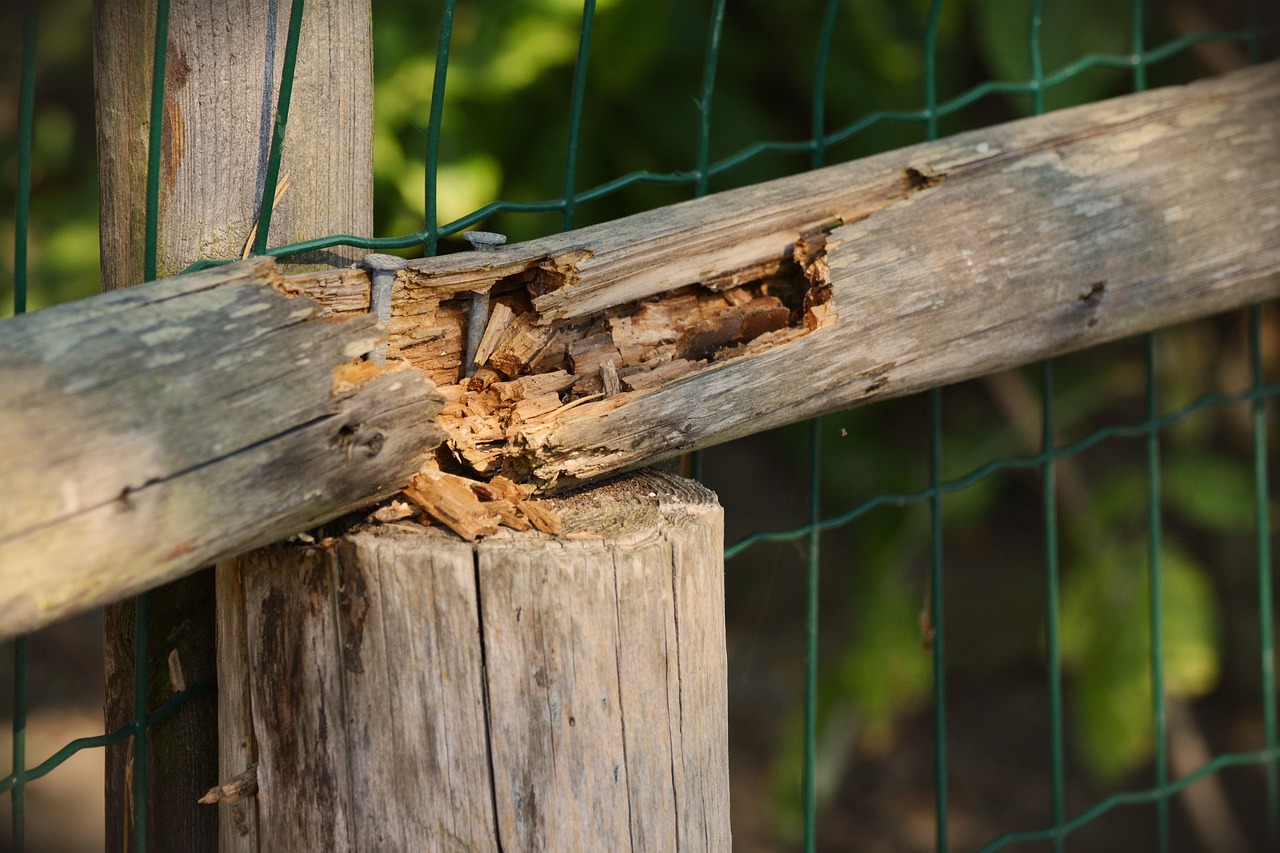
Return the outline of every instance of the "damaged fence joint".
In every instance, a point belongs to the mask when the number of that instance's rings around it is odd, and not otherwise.
[[[375,315],[380,323],[389,328],[391,317],[392,290],[397,271],[405,267],[408,262],[403,258],[388,254],[373,253],[363,256],[360,265],[370,273],[370,289],[369,312]],[[387,343],[380,343],[366,355],[366,359],[376,364],[382,365],[386,363]]]

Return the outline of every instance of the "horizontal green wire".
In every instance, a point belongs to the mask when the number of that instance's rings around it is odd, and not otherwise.
[[[987,853],[1013,843],[1018,843],[1049,840],[1060,834],[1065,835],[1089,823],[1117,806],[1147,804],[1176,793],[1199,780],[1229,767],[1257,765],[1276,760],[1278,756],[1269,749],[1246,753],[1228,753],[1216,757],[1194,772],[1162,786],[1111,795],[1063,825],[1060,829],[1047,829],[1015,832],[1004,835],[980,849],[978,853]]]
[[[200,695],[213,692],[216,687],[212,684],[197,684],[174,696],[158,709],[141,719],[135,718],[111,733],[95,736],[78,738],[71,741],[39,765],[21,773],[14,773],[0,780],[0,796],[21,783],[25,784],[41,778],[63,763],[74,754],[84,749],[108,746],[119,742],[145,728],[153,727],[168,718],[188,701]]]
[[[943,494],[961,490],[998,471],[1037,467],[1056,459],[1077,455],[1106,439],[1139,437],[1174,425],[1208,406],[1236,405],[1280,394],[1280,383],[1259,387],[1237,395],[1210,394],[1200,397],[1182,409],[1155,420],[1135,425],[1104,427],[1073,443],[1051,451],[1043,451],[1035,456],[1002,458],[985,464],[962,477],[942,483],[938,490]],[[910,493],[877,495],[840,515],[823,520],[820,528],[825,531],[848,524],[871,510],[884,505],[903,506],[929,499],[935,493],[931,487]],[[794,541],[807,534],[807,526],[781,531],[761,531],[746,537],[725,550],[725,559],[731,559],[750,547],[763,542]]]
[[[808,154],[834,146],[879,123],[923,122],[929,119],[929,110],[880,111],[867,115],[850,125],[823,138],[790,142],[774,141],[758,142],[709,165],[704,172],[696,169],[661,173],[646,171],[632,172],[574,195],[572,205],[591,201],[636,184],[679,186],[697,186],[704,178],[720,175],[764,154]],[[1251,31],[1205,31],[1184,36],[1140,55],[1095,54],[1085,57],[1044,78],[1040,86],[1034,81],[1020,82],[987,81],[940,105],[933,113],[937,118],[950,115],[991,94],[1033,94],[1040,89],[1051,89],[1092,68],[1099,67],[1131,69],[1135,64],[1151,65],[1165,60],[1198,43],[1206,41],[1226,41],[1249,42],[1256,34]],[[439,228],[424,227],[421,231],[399,237],[373,238],[344,234],[308,240],[267,249],[263,255],[278,257],[317,251],[338,246],[346,246],[375,251],[404,249],[458,233],[497,213],[527,213],[564,212],[571,203],[564,198],[526,202],[497,200]],[[183,271],[189,272],[232,262],[228,260],[200,260]],[[1274,27],[1262,32],[1264,37],[1274,31]]]

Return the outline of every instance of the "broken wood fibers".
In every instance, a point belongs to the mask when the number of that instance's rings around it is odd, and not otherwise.
[[[1272,63],[1189,85],[1156,90],[985,129],[481,254],[462,253],[411,262],[395,281],[390,354],[407,360],[437,382],[448,401],[439,419],[449,436],[441,466],[471,476],[503,476],[547,491],[833,410],[935,387],[1273,297],[1280,292],[1280,156],[1280,64]],[[298,278],[294,285],[338,314],[367,309],[367,278],[355,270]],[[492,306],[474,379],[458,383],[468,291],[489,290]]]

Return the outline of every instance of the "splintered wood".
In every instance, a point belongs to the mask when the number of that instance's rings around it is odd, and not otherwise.
[[[915,393],[1273,298],[1279,287],[1275,140],[1280,137],[1280,61],[1216,78],[1041,115],[483,252],[459,252],[412,261],[396,274],[387,352],[410,362],[441,386],[448,405],[440,419],[449,436],[436,460],[442,470],[483,478],[501,474],[547,494],[733,438],[833,411]],[[368,279],[356,274],[296,285],[337,313],[367,304]],[[475,341],[464,337],[473,292],[489,293],[490,313],[476,319]],[[479,364],[461,365],[464,349],[479,353]]]
[[[448,401],[438,420],[449,436],[440,467],[483,479],[502,475],[521,482],[527,479],[528,464],[523,458],[538,432],[577,407],[613,408],[638,394],[675,382],[711,365],[768,349],[804,335],[834,318],[820,264],[826,233],[803,234],[775,260],[746,270],[565,321],[545,322],[532,302],[546,284],[528,273],[514,274],[493,288],[490,316],[477,348],[475,376],[460,383],[466,297],[431,302],[432,316],[414,315],[417,326],[437,330],[420,340],[401,338],[398,354],[430,375]],[[461,536],[482,535],[488,526],[475,520],[460,525]],[[447,498],[437,508],[446,518],[462,507]]]
[[[501,526],[523,531],[535,528],[545,533],[556,535],[562,531],[561,521],[556,513],[539,502],[529,499],[534,487],[519,485],[499,475],[486,483],[435,470],[423,469],[403,491],[404,496],[427,513],[431,518],[443,524],[468,541],[496,533]],[[408,506],[395,502],[374,512],[372,519],[385,522],[411,517],[414,513]]]

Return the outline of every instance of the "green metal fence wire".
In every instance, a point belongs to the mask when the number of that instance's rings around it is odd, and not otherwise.
[[[912,493],[881,493],[835,515],[822,516],[823,456],[819,421],[810,422],[807,521],[794,529],[756,531],[725,549],[727,561],[764,542],[803,542],[806,552],[803,805],[805,850],[817,848],[816,767],[820,534],[844,527],[880,507],[924,504],[930,512],[928,635],[932,651],[932,679],[936,850],[948,850],[947,668],[944,599],[943,498],[992,476],[1020,469],[1038,470],[1042,478],[1046,610],[1045,643],[1050,713],[1050,826],[1010,832],[981,848],[992,851],[1023,842],[1049,841],[1060,851],[1071,833],[1122,805],[1155,804],[1159,850],[1170,848],[1169,798],[1196,781],[1234,766],[1263,766],[1266,776],[1268,822],[1272,843],[1280,843],[1280,742],[1275,681],[1266,402],[1280,394],[1280,384],[1267,384],[1262,345],[1263,307],[1252,307],[1248,328],[1250,387],[1237,394],[1204,394],[1175,411],[1160,413],[1155,334],[1144,336],[1145,408],[1139,423],[1103,427],[1061,446],[1055,424],[1055,362],[1040,364],[1041,428],[1039,453],[993,459],[952,480],[943,478],[943,390],[929,391],[928,486]],[[835,131],[827,131],[827,72],[841,3],[826,1],[817,34],[809,138],[789,141],[757,141],[720,160],[711,161],[711,116],[727,3],[712,0],[697,109],[698,125],[692,169],[663,172],[634,171],[579,192],[576,180],[596,0],[584,1],[572,82],[561,197],[536,202],[494,201],[446,224],[438,223],[436,201],[443,113],[456,0],[443,0],[425,148],[425,222],[418,232],[384,239],[336,235],[269,248],[266,244],[285,133],[304,2],[293,0],[279,97],[261,199],[255,253],[284,257],[342,245],[377,251],[421,247],[433,255],[441,238],[463,231],[497,213],[559,212],[563,229],[574,227],[576,206],[640,183],[691,187],[696,196],[709,192],[709,181],[767,153],[808,154],[813,169],[826,165],[829,149],[880,123],[919,123],[926,139],[938,139],[940,120],[994,94],[1030,96],[1035,114],[1045,111],[1045,93],[1095,68],[1130,69],[1133,91],[1146,89],[1148,69],[1205,41],[1245,44],[1256,62],[1265,28],[1260,2],[1250,3],[1250,25],[1242,30],[1193,32],[1149,49],[1144,41],[1144,1],[1132,0],[1129,54],[1090,53],[1046,74],[1042,51],[1043,0],[1029,0],[1027,25],[1030,77],[1023,81],[989,80],[940,103],[937,63],[938,35],[945,0],[931,0],[923,43],[924,82],[921,109],[874,111]],[[1196,772],[1170,779],[1164,682],[1161,544],[1161,433],[1203,410],[1238,405],[1250,405],[1264,749],[1217,755]],[[1142,438],[1146,450],[1149,625],[1155,772],[1151,787],[1114,794],[1071,817],[1066,808],[1057,465],[1105,441]],[[213,688],[195,685],[149,713],[145,679],[136,679],[134,719],[113,733],[74,740],[32,768],[26,766],[27,642],[21,637],[14,644],[12,771],[0,781],[0,794],[11,794],[12,849],[23,850],[25,827],[24,789],[80,750],[108,745],[132,736],[135,759],[133,849],[146,849],[146,733],[192,697]],[[36,3],[30,2],[25,17],[19,106],[15,228],[14,313],[26,310],[27,252],[35,79]],[[155,277],[164,68],[169,3],[158,0],[146,204],[146,278]],[[145,671],[146,596],[137,604],[137,672]]]
[[[18,167],[16,191],[14,271],[14,315],[26,312],[27,292],[27,261],[32,150],[34,119],[35,50],[37,30],[37,18],[34,0],[26,3],[22,45],[23,57],[20,81]],[[17,637],[13,645],[14,671],[12,729],[11,736],[13,776],[17,777],[25,766],[27,694],[27,637]],[[23,787],[18,783],[11,794],[11,820],[16,850],[20,850],[25,831],[25,800]]]

